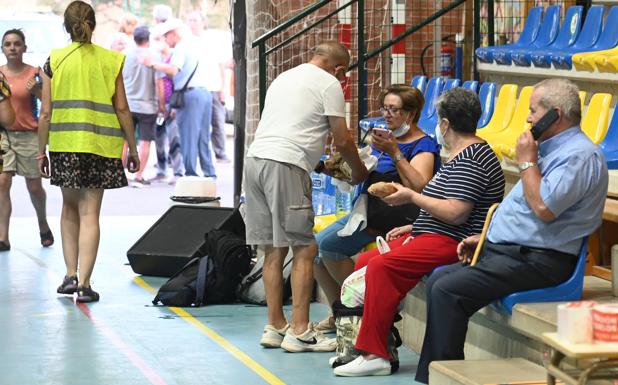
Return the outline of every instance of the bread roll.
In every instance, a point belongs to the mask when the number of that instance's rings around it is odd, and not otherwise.
[[[388,196],[398,191],[396,187],[392,183],[384,182],[378,182],[373,184],[368,188],[368,192],[373,195],[382,198]]]

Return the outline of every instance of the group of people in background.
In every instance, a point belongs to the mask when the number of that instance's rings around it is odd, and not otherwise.
[[[173,17],[171,7],[164,5],[156,5],[153,10],[154,27],[150,28],[140,24],[136,18],[127,16],[122,20],[121,29],[111,40],[110,48],[124,53],[127,57],[123,73],[127,95],[139,140],[139,150],[142,167],[137,173],[132,186],[147,186],[151,181],[144,178],[143,173],[149,154],[151,142],[155,142],[157,154],[157,172],[154,181],[166,180],[168,165],[172,168],[173,176],[170,182],[183,175],[192,176],[198,175],[198,163],[203,175],[207,177],[217,177],[211,151],[219,162],[230,162],[225,147],[225,124],[226,116],[225,101],[227,93],[226,80],[226,70],[231,67],[231,41],[229,33],[208,28],[208,20],[200,11],[188,13],[185,23]],[[172,91],[184,91],[184,103],[182,107],[169,104]]]
[[[346,125],[342,86],[350,59],[346,47],[333,41],[317,45],[310,61],[282,73],[272,83],[267,92],[262,116],[245,160],[246,228],[247,243],[264,247],[263,275],[269,317],[259,343],[266,348],[281,348],[289,352],[334,351],[347,336],[328,338],[337,329],[333,314],[320,322],[310,322],[309,309],[314,277],[334,306],[345,279],[353,272],[363,272],[364,290],[361,322],[354,347],[361,353],[347,363],[331,359],[334,375],[354,377],[391,374],[396,369],[389,345],[390,332],[405,295],[427,274],[427,328],[415,380],[422,383],[429,382],[429,363],[438,360],[464,359],[463,350],[469,318],[481,308],[513,292],[556,286],[572,275],[583,239],[599,227],[608,186],[608,169],[602,153],[580,129],[581,109],[578,86],[565,79],[547,79],[534,85],[527,122],[534,126],[551,109],[559,116],[536,138],[526,129],[516,145],[520,180],[505,197],[505,181],[500,162],[490,146],[475,134],[482,109],[476,93],[459,87],[445,92],[435,104],[439,122],[431,136],[416,127],[424,102],[422,93],[408,85],[392,85],[379,94],[380,109],[389,129],[374,129],[371,136],[371,153],[379,160],[369,171],[361,160]],[[310,172],[314,170],[332,175],[337,171],[319,163],[328,134],[351,171],[350,184],[363,184],[350,216],[341,218],[314,237]],[[292,312],[289,320],[282,309],[282,265],[290,248],[294,256],[292,271]],[[491,206],[499,203],[475,266],[469,265]],[[386,237],[388,250],[372,249],[351,258],[380,235]],[[367,199],[375,182],[393,182],[386,193]]]
[[[132,14],[123,18],[119,33],[125,37],[121,44],[114,41],[109,50],[92,43],[96,23],[94,9],[84,1],[72,1],[64,12],[64,27],[71,39],[69,46],[52,50],[42,69],[23,62],[27,37],[21,29],[6,30],[2,37],[2,51],[8,62],[0,68],[0,142],[4,167],[0,175],[0,251],[10,251],[9,222],[11,212],[10,189],[14,175],[24,176],[29,194],[37,215],[41,246],[49,248],[55,241],[46,218],[46,193],[42,186],[42,177],[51,178],[51,184],[60,187],[63,201],[61,220],[62,248],[67,272],[56,292],[71,295],[77,293],[77,302],[99,301],[99,295],[89,284],[97,255],[100,235],[99,218],[104,190],[128,186],[125,170],[137,174],[132,185],[148,185],[143,173],[148,160],[151,142],[155,141],[157,148],[157,180],[167,180],[168,158],[173,170],[172,184],[180,176],[198,176],[197,160],[205,177],[216,177],[210,146],[211,140],[217,160],[229,162],[225,149],[225,92],[224,87],[225,69],[231,65],[231,39],[222,37],[224,33],[204,31],[206,20],[200,12],[192,12],[187,19],[190,29],[178,19],[173,18],[171,8],[165,5],[156,5],[153,14],[156,26],[152,28],[142,25]],[[176,106],[168,104],[173,91],[184,90],[184,104]]]

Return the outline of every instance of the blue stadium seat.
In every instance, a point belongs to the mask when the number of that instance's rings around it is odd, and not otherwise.
[[[474,80],[468,80],[463,83],[462,88],[470,90],[476,93],[478,88],[478,81]]]
[[[480,118],[477,124],[477,128],[481,128],[487,125],[491,118],[493,114],[494,107],[497,87],[495,83],[487,82],[481,85],[479,92],[479,97],[482,109],[482,113]]]
[[[417,75],[413,77],[410,85],[418,89],[424,94],[425,90],[427,83],[427,77],[423,75]]]
[[[570,278],[564,282],[556,286],[547,288],[530,290],[511,294],[492,304],[502,310],[506,311],[508,314],[512,314],[512,309],[515,304],[520,303],[548,302],[567,301],[580,300],[582,295],[585,268],[587,253],[587,237],[585,237],[582,244],[575,269]]]
[[[603,152],[606,158],[608,168],[613,170],[618,169],[618,112],[615,108],[611,122],[606,135],[603,141],[599,145]]]
[[[427,88],[425,94],[425,102],[419,119],[418,126],[420,128],[426,133],[433,136],[435,133],[435,128],[437,124],[437,115],[435,111],[435,102],[443,91],[444,81],[441,77],[434,77],[428,81]]]
[[[476,49],[476,57],[482,62],[489,63],[493,63],[493,53],[497,50],[527,47],[536,39],[540,29],[543,10],[543,7],[532,7],[529,12],[524,25],[523,30],[516,42],[512,44],[499,46],[481,47]]]
[[[523,50],[513,55],[513,61],[520,66],[530,66],[532,61],[536,66],[547,68],[551,66],[551,56],[550,52],[562,50],[574,44],[580,32],[582,21],[583,6],[573,6],[568,9],[561,28],[555,40],[550,44],[546,46],[537,46],[527,50]]]
[[[522,52],[526,53],[531,50],[548,46],[550,44],[556,39],[560,25],[560,6],[554,5],[547,7],[545,14],[536,39],[525,48],[519,47],[494,51],[493,56],[496,63],[504,65],[510,65],[512,61],[512,53]],[[582,7],[579,7],[580,15]],[[570,18],[565,18],[566,20],[570,20]]]
[[[552,60],[555,68],[568,69],[572,69],[572,57],[575,53],[606,50],[616,47],[618,44],[618,21],[618,6],[612,6],[607,14],[605,26],[600,36],[594,45],[587,47],[578,47],[579,39],[572,48],[567,50],[567,52],[557,53],[552,53]],[[587,23],[590,16],[590,10],[586,17],[585,23]],[[580,35],[580,39],[584,33],[583,29]]]
[[[443,91],[441,92],[445,92],[451,89],[456,87],[460,87],[461,82],[460,79],[450,78],[448,79],[446,79],[444,84]]]
[[[603,23],[604,6],[600,5],[595,5],[590,7],[586,15],[582,29],[576,41],[572,46],[568,47],[561,51],[551,51],[551,58],[555,68],[559,68],[566,69],[567,67],[563,67],[559,59],[562,56],[571,55],[578,52],[584,52],[590,50],[592,46],[597,43],[601,35]],[[569,64],[567,69],[571,69]]]

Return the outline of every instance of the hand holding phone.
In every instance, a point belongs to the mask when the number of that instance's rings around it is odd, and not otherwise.
[[[372,134],[381,137],[379,138],[387,139],[392,135],[390,130],[388,129],[376,127],[375,126],[372,130]]]
[[[541,135],[560,117],[556,109],[550,109],[547,113],[543,115],[531,129],[532,134],[534,139],[538,140]]]

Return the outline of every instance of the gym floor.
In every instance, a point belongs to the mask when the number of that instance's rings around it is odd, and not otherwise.
[[[327,362],[332,353],[286,353],[279,349],[262,349],[258,343],[266,318],[266,308],[243,304],[208,306],[194,309],[157,307],[150,304],[156,290],[166,279],[135,275],[128,264],[125,253],[141,235],[157,220],[159,216],[104,216],[101,221],[102,234],[98,259],[93,276],[93,286],[101,295],[100,302],[87,305],[74,303],[72,297],[57,295],[56,290],[65,272],[59,236],[59,218],[49,218],[57,243],[47,250],[39,246],[35,217],[13,217],[11,223],[11,251],[0,253],[0,385],[47,384],[95,385],[100,384],[146,385],[239,384],[330,384],[408,384],[412,382],[418,356],[406,348],[400,350],[401,368],[394,376],[347,379],[335,377]],[[311,310],[313,320],[319,320],[328,313],[325,305],[314,303]]]

